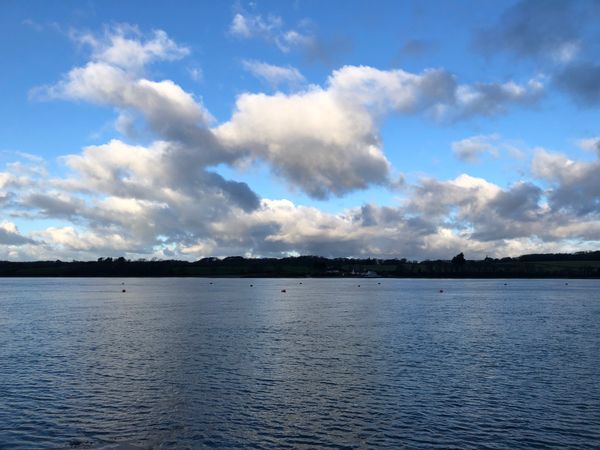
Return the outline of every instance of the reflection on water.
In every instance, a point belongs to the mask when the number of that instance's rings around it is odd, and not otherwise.
[[[518,280],[455,280],[113,279],[0,279],[0,448],[96,448],[124,442],[144,448],[261,447],[518,448],[535,446],[597,448],[600,444],[600,281]]]

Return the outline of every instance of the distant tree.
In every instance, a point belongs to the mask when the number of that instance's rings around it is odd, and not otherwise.
[[[452,258],[451,263],[457,265],[464,265],[466,262],[465,258],[463,253],[462,252]]]
[[[214,262],[218,261],[218,258],[214,257],[205,257],[201,259],[196,262],[203,263],[207,263]]]
[[[246,259],[242,256],[229,256],[223,259],[223,261],[227,263],[239,263],[244,261]]]

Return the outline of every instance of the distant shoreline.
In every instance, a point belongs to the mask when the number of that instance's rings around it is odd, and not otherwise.
[[[0,274],[0,279],[24,279],[47,278],[85,279],[89,278],[98,279],[121,279],[136,278],[159,279],[163,278],[170,279],[274,279],[324,279],[334,280],[346,279],[363,280],[367,279],[378,280],[386,279],[391,280],[429,279],[433,280],[437,279],[456,280],[564,280],[574,280],[578,279],[585,280],[589,280],[600,279],[600,276],[534,276],[530,277],[524,276],[487,276],[483,277],[461,276],[447,277],[449,276],[393,276],[366,278],[362,277],[326,276],[321,277],[317,276],[255,276],[249,275],[239,276],[233,275],[229,276],[213,276],[167,275],[163,276],[159,275],[146,276],[140,275],[71,275],[67,276],[61,275],[4,275]]]
[[[304,256],[281,258],[246,258],[238,256],[222,258],[206,258],[193,262],[173,260],[157,261],[127,260],[123,257],[115,258],[99,258],[95,261],[42,261],[22,262],[0,261],[0,277],[93,277],[110,278],[145,277],[149,278],[168,277],[223,278],[374,278],[415,278],[486,279],[534,278],[547,279],[574,278],[600,278],[600,251],[569,254],[536,254],[510,258],[475,260],[466,260],[462,253],[449,260],[408,261],[404,259],[381,259],[327,258],[315,256]]]

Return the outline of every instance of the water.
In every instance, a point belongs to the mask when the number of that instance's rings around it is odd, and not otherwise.
[[[107,448],[124,443],[147,448],[261,447],[358,448],[600,448],[600,280],[505,280],[269,279],[0,279],[0,449],[64,448]]]

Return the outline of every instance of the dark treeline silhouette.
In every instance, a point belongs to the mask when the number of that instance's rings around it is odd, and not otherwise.
[[[480,278],[600,278],[600,250],[568,254],[533,254],[512,258],[469,260],[461,253],[448,260],[408,261],[404,259],[378,259],[328,258],[316,256],[304,256],[280,258],[247,258],[236,256],[221,258],[204,258],[194,262],[174,260],[128,260],[124,258],[103,257],[95,261],[50,261],[20,262],[0,261],[0,276],[5,277],[307,277],[401,277]]]

